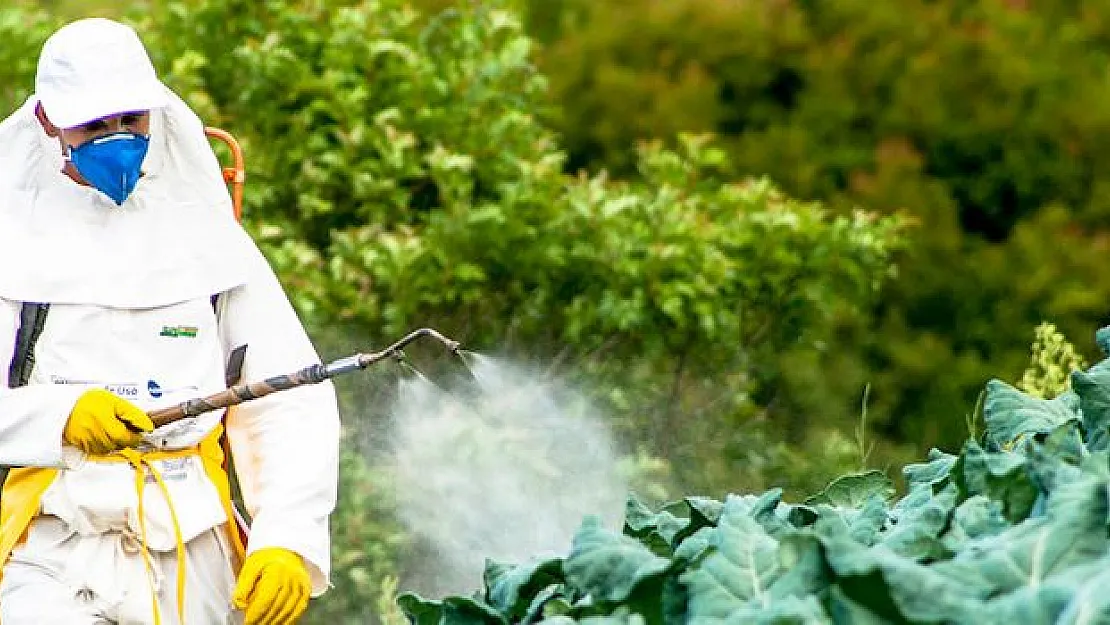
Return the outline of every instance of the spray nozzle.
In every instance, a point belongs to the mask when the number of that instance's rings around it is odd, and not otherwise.
[[[391,357],[403,359],[403,348],[419,338],[426,336],[432,337],[444,344],[452,354],[458,355],[461,346],[460,342],[448,338],[432,328],[421,328],[410,333],[393,344],[378,352],[357,355],[358,367],[364,368],[383,359]]]

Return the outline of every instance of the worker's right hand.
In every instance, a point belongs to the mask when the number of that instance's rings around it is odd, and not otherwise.
[[[63,431],[63,440],[89,454],[106,454],[119,449],[136,445],[140,442],[142,433],[153,431],[153,423],[148,415],[130,402],[106,390],[97,388],[86,391],[76,401]]]

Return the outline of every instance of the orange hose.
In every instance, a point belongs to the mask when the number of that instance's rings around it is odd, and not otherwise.
[[[236,219],[241,221],[242,215],[242,207],[243,189],[246,177],[245,162],[240,144],[231,134],[221,129],[213,127],[205,127],[205,133],[207,137],[222,140],[230,149],[233,161],[233,167],[223,167],[222,174],[225,182],[231,185],[231,190],[234,212]]]
[[[225,182],[231,186],[234,216],[241,222],[243,191],[246,175],[243,153],[240,145],[233,135],[221,129],[207,126],[204,130],[206,137],[221,140],[229,147],[233,161],[233,167],[222,167],[222,175]],[[226,413],[223,420],[223,430],[220,436],[220,442],[224,452],[222,467],[228,476],[228,502],[230,506],[229,526],[237,528],[240,548],[237,556],[242,557],[241,546],[246,544],[249,531],[249,526],[232,500],[231,491],[235,478],[233,469],[230,465],[232,461],[229,441],[226,432]]]

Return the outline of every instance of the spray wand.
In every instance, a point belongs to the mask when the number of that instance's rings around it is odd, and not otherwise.
[[[326,364],[315,364],[290,374],[272,377],[261,381],[234,385],[220,392],[201,398],[190,399],[175,406],[152,411],[148,413],[156,428],[185,418],[232,406],[276,392],[304,385],[320,383],[337,375],[367,368],[373,364],[388,358],[403,358],[402,349],[420,337],[429,336],[443,343],[451,353],[458,354],[460,343],[444,336],[435,330],[423,327],[410,333],[381,351],[369,353],[360,353],[345,357]]]

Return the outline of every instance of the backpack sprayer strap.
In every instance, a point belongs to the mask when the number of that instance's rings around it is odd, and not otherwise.
[[[9,388],[18,388],[27,384],[34,365],[34,346],[42,332],[50,305],[46,303],[23,302],[20,311],[20,323],[16,335],[12,359],[9,367],[8,384]],[[0,465],[0,497],[2,497],[2,486],[7,477],[9,467]]]
[[[34,346],[42,332],[50,305],[45,303],[22,302],[20,314],[20,323],[16,336],[15,347],[9,368],[8,385],[11,389],[27,385],[34,365]]]

